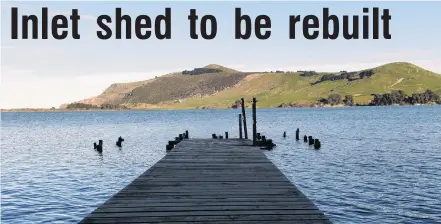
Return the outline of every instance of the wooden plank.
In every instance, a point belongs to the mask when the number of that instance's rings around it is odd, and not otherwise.
[[[162,159],[81,221],[82,223],[213,223],[332,223],[295,185],[290,182],[282,172],[274,166],[261,150],[251,146],[250,140],[226,139],[221,140],[211,139],[185,139]]]
[[[251,200],[260,199],[279,199],[281,200],[287,197],[286,195],[165,195],[155,194],[157,195],[153,195],[145,196],[145,198],[152,199],[165,199],[163,200],[172,199],[186,200],[191,199],[212,199],[233,198],[246,198]],[[113,198],[120,200],[135,200],[140,197],[131,197],[129,196],[121,197],[115,194]],[[303,198],[307,199],[308,198],[302,195],[297,195],[296,198]],[[291,195],[292,198],[295,195]]]
[[[213,211],[217,212],[224,211],[230,212],[231,211],[249,211],[256,212],[254,211],[264,210],[264,212],[270,211],[281,210],[312,210],[307,212],[322,214],[315,206],[308,204],[307,205],[301,204],[297,204],[293,208],[292,204],[286,205],[253,205],[251,202],[248,206],[225,205],[200,206],[195,205],[189,206],[138,206],[104,206],[97,209],[92,213],[122,213],[145,212],[149,213],[160,212],[180,212],[197,211],[204,212],[209,211]]]
[[[321,211],[317,210],[229,210],[221,211],[217,210],[215,211],[193,211],[191,215],[194,216],[214,216],[229,215],[231,216],[236,215],[240,216],[241,215],[322,215]],[[93,216],[97,218],[107,218],[130,217],[158,217],[181,216],[189,215],[189,211],[162,211],[150,212],[146,211],[122,212],[99,212],[93,211]]]
[[[265,221],[265,224],[316,224],[331,223],[324,220],[305,220],[301,221]],[[245,224],[253,224],[257,222],[255,221],[247,221],[243,220],[243,221],[226,220],[218,221],[213,221],[213,220],[208,223],[221,224],[225,224],[226,222],[236,224],[236,223]],[[186,224],[201,223],[201,222],[195,221],[188,222],[182,221],[184,222],[178,221],[176,222],[172,221],[166,222],[160,221],[162,222],[153,222],[153,223],[170,224],[170,223],[175,224]],[[93,223],[114,223],[118,223],[118,221],[111,221],[109,222],[108,219],[95,219]],[[145,223],[143,221],[135,220],[135,222],[131,222],[134,220],[130,220],[127,222],[123,222],[126,223]],[[201,221],[203,222],[202,223],[206,223],[206,221]],[[148,223],[152,223],[152,222],[149,221]]]
[[[290,198],[283,197],[279,198],[275,197],[267,198],[256,198],[236,197],[232,198],[224,197],[214,197],[210,198],[186,198],[185,200],[181,200],[181,198],[168,198],[170,199],[162,198],[139,198],[127,200],[121,199],[112,198],[108,200],[106,204],[119,203],[142,203],[147,204],[170,203],[198,203],[196,204],[205,203],[238,203],[236,204],[253,202],[254,203],[301,203],[312,203],[308,198],[288,197]]]
[[[294,206],[295,209],[297,209],[297,206],[310,206],[316,208],[310,201],[286,202],[280,202],[276,201],[270,202],[258,202],[254,201],[232,202],[224,201],[226,202],[218,202],[214,201],[210,202],[192,202],[194,203],[184,201],[180,202],[161,202],[153,203],[147,200],[117,200],[107,203],[99,208],[106,207],[190,207],[205,206],[209,207],[214,206],[245,206],[247,207],[251,205],[254,206],[274,206],[275,204],[282,207],[289,206]]]
[[[188,222],[192,223],[197,222],[211,223],[214,222],[229,223],[233,221],[238,223],[242,223],[245,221],[253,223],[261,223],[276,222],[287,221],[294,224],[299,223],[320,223],[327,224],[332,222],[323,215],[277,215],[240,215],[232,216],[234,215],[212,216],[180,216],[158,217],[124,217],[110,218],[92,217],[79,223],[154,223],[177,222]]]

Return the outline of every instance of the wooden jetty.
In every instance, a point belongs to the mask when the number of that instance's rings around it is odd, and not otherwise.
[[[332,223],[294,184],[293,185],[266,156],[258,147],[254,147],[250,139],[185,139],[176,145],[167,155],[127,186],[82,220],[80,223]]]

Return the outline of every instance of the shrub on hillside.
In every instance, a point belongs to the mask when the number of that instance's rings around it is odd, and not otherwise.
[[[318,73],[314,71],[297,71],[302,74],[299,75],[303,77],[308,77],[318,75]]]
[[[348,72],[344,71],[340,73],[342,74],[327,74],[323,75],[320,79],[313,83],[311,83],[311,85],[315,85],[326,81],[334,81],[343,80],[345,79],[349,81],[353,81],[359,79],[368,78],[375,74],[374,70],[365,70],[367,71],[363,71],[358,74],[356,73],[358,72]]]
[[[353,96],[351,95],[346,95],[344,100],[343,101],[346,106],[351,106],[355,105],[354,102]]]
[[[92,109],[98,109],[99,107],[95,105],[90,104],[78,103],[72,103],[66,106],[67,109],[87,109],[85,110]]]
[[[323,98],[319,100],[319,102],[325,104],[336,105],[340,103],[341,103],[341,96],[338,94],[332,94],[327,97],[329,98]]]
[[[219,69],[209,68],[196,68],[190,71],[185,70],[181,73],[184,75],[198,75],[212,73],[219,73],[223,71]]]

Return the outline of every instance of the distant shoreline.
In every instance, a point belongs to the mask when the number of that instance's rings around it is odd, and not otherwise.
[[[141,109],[83,109],[85,110],[78,109],[74,110],[62,109],[56,109],[30,108],[28,109],[0,109],[0,112],[4,113],[13,112],[102,112],[125,111],[155,111],[162,110],[160,111],[177,110],[209,110],[224,109],[239,110],[232,108],[195,108],[175,109],[163,108]],[[261,107],[256,109],[266,109],[301,108],[338,108],[361,107],[390,107],[413,106],[441,106],[441,105],[437,104],[414,104],[416,105],[408,104],[402,105],[383,105],[379,106],[369,105],[356,105],[352,106],[342,105],[332,105],[334,106],[328,105],[320,106],[316,105],[312,106],[295,106],[277,107],[279,106],[273,107]],[[251,109],[248,106],[247,109]]]

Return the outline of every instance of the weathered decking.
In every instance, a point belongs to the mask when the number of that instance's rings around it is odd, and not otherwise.
[[[276,168],[259,148],[251,146],[251,141],[234,139],[185,139],[162,159],[143,174],[86,217],[81,223],[216,223],[331,223],[326,216]]]

